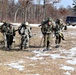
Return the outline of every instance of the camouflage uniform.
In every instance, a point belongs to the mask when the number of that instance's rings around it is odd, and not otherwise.
[[[46,22],[42,25],[41,29],[44,39],[44,48],[45,46],[48,51],[50,48],[51,35],[52,31],[53,33],[53,28],[52,19],[50,18],[48,18]],[[51,22],[51,23],[50,24],[50,22]]]
[[[7,28],[6,33],[7,44],[7,48],[10,49],[11,49],[11,46],[13,42],[13,38],[15,35],[15,30],[13,26],[12,28],[12,24],[9,24]]]
[[[20,49],[24,48],[24,49],[29,47],[29,39],[32,35],[31,34],[30,26],[29,28],[26,23],[21,23],[23,24],[19,27],[18,31],[19,29],[19,33],[21,36],[21,42],[20,47],[21,45]]]
[[[63,26],[64,28],[62,21],[61,23],[60,19],[57,19],[56,21],[56,25],[54,29],[54,32],[56,37],[55,44],[56,42],[56,47],[59,47],[59,45],[61,42],[61,37],[64,41],[64,37],[62,33]]]
[[[3,35],[4,39],[5,47],[7,47],[7,41],[6,36],[6,32],[8,24],[6,22],[3,22],[2,26],[1,24],[1,32]]]

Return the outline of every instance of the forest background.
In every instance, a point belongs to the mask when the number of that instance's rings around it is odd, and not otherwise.
[[[62,0],[36,0],[37,3],[36,4],[34,0],[16,0],[18,1],[14,0],[0,0],[0,22],[2,22],[4,20],[8,22],[19,22],[20,23],[24,21],[28,21],[30,23],[40,23],[42,20],[51,16],[53,19],[54,20],[56,20],[58,18],[63,18],[63,19],[65,23],[66,17],[71,15],[74,16],[75,15],[73,11],[73,9],[69,4],[66,8],[62,6],[61,6],[58,8],[54,5],[58,3]]]

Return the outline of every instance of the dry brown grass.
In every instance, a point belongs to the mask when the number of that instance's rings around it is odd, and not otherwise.
[[[27,59],[27,57],[31,57],[30,58],[35,56],[35,54],[31,51],[34,51],[38,49],[40,44],[41,37],[39,35],[41,34],[40,29],[40,28],[33,27],[32,30],[32,32],[37,34],[38,35],[34,36],[30,39],[30,43],[31,47],[25,50],[18,50],[19,48],[20,41],[20,37],[18,33],[16,35],[15,49],[14,47],[12,50],[8,51],[5,49],[4,50],[1,43],[0,52],[0,75],[64,75],[64,72],[68,72],[67,71],[60,69],[60,68],[59,64],[68,65],[70,65],[65,62],[67,60],[65,59],[56,59],[54,60],[48,56],[44,56],[44,59],[40,60],[33,60]],[[76,46],[75,44],[76,42],[76,38],[75,38],[76,36],[72,36],[72,37],[66,32],[73,32],[76,30],[68,29],[68,31],[65,31],[64,34],[66,33],[66,35],[64,35],[66,40],[67,41],[62,41],[61,43],[61,47],[57,49],[55,47],[54,49],[55,43],[54,44],[55,38],[52,39],[52,43],[53,41],[52,45],[53,49],[50,51],[48,51],[46,52],[52,54],[59,53],[59,50],[62,49],[69,50],[71,48]],[[25,62],[21,64],[24,65],[24,70],[22,71],[17,70],[19,69],[12,68],[4,64],[8,64],[14,62],[19,62],[17,61],[22,60]],[[74,71],[73,72],[72,70],[71,75],[76,75],[76,70]],[[0,32],[0,40],[3,40],[2,34]],[[76,64],[74,67],[76,68]],[[58,52],[53,52],[56,51]],[[62,55],[64,55],[63,53]]]

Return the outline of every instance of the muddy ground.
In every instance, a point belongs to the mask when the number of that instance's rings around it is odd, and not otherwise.
[[[42,35],[40,29],[41,28],[35,27],[32,28],[32,33],[34,34],[32,38],[30,40],[30,48],[23,50],[18,49],[20,48],[20,37],[18,33],[16,31],[16,41],[12,46],[12,50],[8,50],[5,48],[4,48],[3,37],[1,33],[0,34],[0,75],[76,75],[76,29],[75,27],[71,28],[67,28],[69,29],[63,32],[65,39],[65,41],[62,40],[62,41],[59,48],[55,48],[55,42],[54,44],[55,38],[56,37],[52,37],[51,44],[52,50],[43,52],[42,50],[43,48],[43,43],[41,43],[41,39],[43,42]]]

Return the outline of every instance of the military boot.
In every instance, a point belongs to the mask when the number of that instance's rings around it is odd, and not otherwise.
[[[52,47],[50,47],[46,49],[48,50],[48,51],[52,49]]]
[[[65,40],[63,36],[62,39],[63,40]]]
[[[43,51],[47,51],[47,47],[44,47]]]
[[[55,48],[59,48],[60,45],[58,44],[56,44]]]

